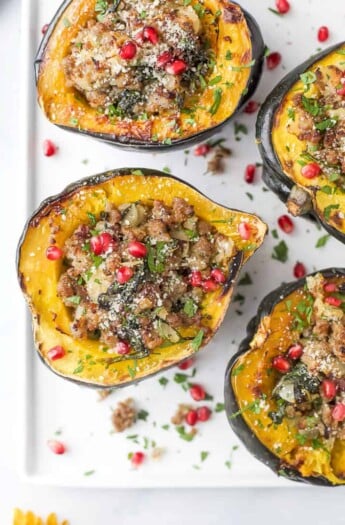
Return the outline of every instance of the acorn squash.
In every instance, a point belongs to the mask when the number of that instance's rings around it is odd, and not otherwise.
[[[39,356],[49,368],[61,376],[87,385],[101,387],[114,387],[140,380],[186,359],[208,343],[223,320],[231,298],[235,281],[243,265],[262,243],[268,227],[255,215],[229,209],[214,202],[192,187],[176,178],[155,170],[145,169],[123,168],[81,180],[69,186],[61,193],[44,201],[31,217],[24,230],[18,249],[18,274],[21,287],[32,313],[34,337]],[[143,203],[162,202],[161,207],[171,205],[176,198],[183,198],[192,208],[208,233],[212,231],[231,248],[225,262],[224,278],[218,279],[219,286],[212,286],[202,298],[201,306],[202,326],[192,325],[178,333],[161,322],[161,304],[151,313],[160,317],[158,323],[164,326],[164,343],[151,352],[141,346],[142,341],[134,340],[133,345],[138,342],[140,349],[127,355],[119,355],[94,336],[77,336],[72,330],[72,302],[80,304],[80,297],[70,297],[70,303],[64,302],[58,292],[59,281],[66,270],[66,260],[62,257],[48,257],[47,247],[59,250],[79,227],[85,229],[91,219],[94,229],[99,217],[104,217],[105,206],[115,206],[127,213],[129,203],[139,202]],[[134,258],[144,256],[144,263],[148,264],[150,272],[159,272],[160,254],[164,253],[164,245],[158,254],[159,242],[153,254],[135,254]],[[145,268],[135,276],[138,286],[145,281]],[[102,257],[95,251],[92,255],[96,269],[102,263]],[[133,295],[131,288],[121,288],[112,293],[125,291],[128,303]],[[106,294],[97,292],[96,302],[108,300]],[[129,322],[130,312],[120,322],[121,330]],[[190,229],[184,229],[189,238],[196,238]],[[91,240],[81,247],[89,252]],[[115,263],[116,267],[111,270],[115,276],[120,263]],[[185,281],[190,278],[183,273],[181,279]],[[122,348],[120,354],[127,353],[128,348]],[[94,284],[102,284],[92,277]],[[180,239],[181,232],[177,232],[176,238]],[[89,281],[90,275],[84,278]]]
[[[257,123],[257,140],[264,163],[264,181],[287,206],[288,210],[294,215],[303,215],[320,222],[326,230],[340,241],[345,242],[345,166],[343,148],[345,129],[345,68],[344,63],[345,43],[334,46],[314,56],[288,74],[274,89],[268,96],[259,113]]]
[[[140,149],[161,149],[186,145],[203,140],[220,129],[245,103],[253,93],[261,75],[264,47],[260,31],[254,19],[237,4],[226,0],[211,0],[183,2],[179,0],[152,3],[146,0],[137,7],[132,3],[104,0],[65,0],[54,17],[42,41],[35,61],[38,101],[44,113],[51,122],[65,129],[90,136],[118,146]]]
[[[238,352],[228,363],[225,380],[225,403],[228,420],[233,430],[252,454],[275,472],[292,480],[319,485],[333,486],[345,484],[345,449],[344,428],[345,414],[344,391],[345,386],[344,359],[342,352],[344,340],[339,331],[345,332],[345,269],[333,269],[321,271],[289,284],[284,284],[264,298],[255,317],[248,324],[246,337],[241,344]]]

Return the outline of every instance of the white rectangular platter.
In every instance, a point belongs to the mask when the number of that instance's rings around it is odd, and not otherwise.
[[[179,403],[190,403],[189,395],[174,380],[175,369],[162,374],[169,382],[163,388],[157,376],[138,385],[120,390],[100,402],[96,392],[57,378],[40,363],[34,352],[30,328],[22,305],[22,388],[23,410],[20,415],[20,431],[25,437],[20,457],[20,471],[26,480],[46,484],[97,487],[274,487],[291,486],[290,482],[278,478],[248,453],[230,430],[224,412],[213,412],[212,420],[198,427],[198,433],[192,442],[183,441],[170,421]],[[253,186],[244,183],[243,176],[246,164],[261,162],[254,141],[255,115],[239,115],[234,119],[248,127],[248,133],[235,140],[233,123],[227,126],[218,137],[224,137],[232,152],[222,175],[206,174],[206,160],[183,151],[158,154],[126,152],[76,134],[70,134],[53,126],[42,115],[36,103],[33,69],[34,56],[41,37],[41,27],[51,19],[59,4],[59,0],[23,0],[22,68],[24,72],[22,106],[23,163],[21,193],[28,192],[27,208],[22,210],[23,220],[43,199],[62,190],[68,183],[88,175],[123,166],[165,168],[194,185],[211,198],[225,205],[258,213],[273,229],[277,227],[277,219],[284,211],[284,207],[274,195],[264,190],[260,170]],[[331,238],[323,248],[315,249],[316,241],[326,233],[305,220],[295,219],[295,232],[288,236],[280,232],[279,237],[287,242],[290,256],[285,264],[271,259],[272,250],[277,241],[269,234],[263,246],[246,267],[253,281],[253,285],[239,286],[236,292],[245,296],[245,304],[234,303],[213,342],[197,357],[195,381],[204,385],[215,400],[206,403],[212,408],[223,401],[223,381],[226,364],[244,336],[247,323],[254,314],[261,298],[281,283],[293,279],[292,270],[296,261],[302,261],[310,271],[331,266],[344,266],[344,246]],[[267,45],[271,51],[280,51],[283,57],[282,65],[274,71],[266,71],[254,99],[260,102],[283,75],[319,49],[316,35],[318,26],[327,25],[332,29],[328,45],[344,39],[344,9],[342,0],[328,2],[326,10],[324,0],[291,0],[292,10],[286,17],[279,17],[267,8],[275,6],[273,0],[242,0],[243,7],[253,14],[260,25]],[[133,397],[138,408],[148,411],[147,421],[140,421],[132,428],[121,434],[112,433],[111,408],[127,397]],[[143,449],[148,441],[147,460],[140,469],[133,470],[127,457],[129,452]],[[54,438],[56,431],[69,450],[64,456],[53,456],[46,444],[47,440]],[[58,154],[49,158],[43,156],[42,143],[48,137],[58,146]],[[152,439],[164,451],[160,460],[154,461],[150,456]],[[201,452],[207,452],[207,459],[201,460]],[[161,427],[170,424],[168,431]]]

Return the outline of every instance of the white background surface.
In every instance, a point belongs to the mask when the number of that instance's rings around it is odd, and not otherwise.
[[[96,490],[56,489],[19,484],[15,468],[18,447],[22,440],[20,423],[15,425],[20,390],[18,370],[18,359],[22,358],[17,343],[17,314],[18,294],[13,263],[13,257],[18,234],[22,226],[22,208],[24,200],[18,180],[19,158],[18,128],[20,124],[19,103],[20,76],[18,71],[19,51],[19,17],[20,5],[16,0],[2,0],[0,7],[1,62],[0,155],[2,186],[1,222],[2,226],[1,277],[2,306],[1,311],[1,358],[0,405],[2,420],[0,442],[0,524],[6,525],[11,523],[10,515],[13,507],[31,508],[44,514],[56,508],[62,517],[68,517],[73,525],[83,525],[151,523],[198,523],[203,524],[224,523],[275,523],[301,522],[341,524],[345,522],[343,514],[343,489],[306,489],[299,487],[291,489],[191,490]],[[300,16],[307,22],[299,24],[299,32],[305,27],[305,40],[310,39],[313,34],[307,15],[313,10],[320,9],[325,3],[317,1],[308,2],[299,0]],[[272,28],[264,28],[267,44],[273,47],[276,42],[280,43],[279,50],[284,51],[285,42],[290,38],[277,27],[277,20],[272,14]],[[330,25],[340,3],[333,0],[321,22]],[[328,247],[329,263],[333,263],[332,248],[339,246],[333,241]],[[337,27],[344,26],[344,12],[339,10]],[[306,45],[306,56],[314,50],[317,43]],[[285,26],[296,35],[297,28],[291,24]],[[292,66],[295,57],[290,56],[287,68]],[[271,75],[272,85],[277,77]],[[260,23],[260,11],[258,2],[258,18]],[[162,166],[169,163],[167,159],[162,162]]]

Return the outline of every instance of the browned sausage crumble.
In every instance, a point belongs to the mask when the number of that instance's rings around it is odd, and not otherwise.
[[[140,201],[123,204],[117,208],[109,204],[98,218],[89,213],[90,224],[81,224],[66,241],[64,247],[66,270],[60,277],[57,293],[71,311],[72,319],[71,325],[72,333],[76,338],[96,338],[105,344],[104,351],[111,354],[119,354],[123,357],[144,356],[158,347],[176,343],[185,339],[180,332],[189,329],[192,338],[201,331],[205,336],[208,331],[203,305],[206,295],[216,291],[220,293],[222,284],[226,281],[230,261],[233,255],[234,246],[232,241],[217,231],[214,226],[195,215],[193,206],[181,198],[174,198],[171,207],[156,199],[149,204]]]

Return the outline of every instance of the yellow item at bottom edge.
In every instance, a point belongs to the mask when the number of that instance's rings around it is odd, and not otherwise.
[[[57,519],[56,514],[53,513],[48,516],[46,520],[44,520],[36,515],[30,511],[24,512],[19,509],[15,509],[13,521],[13,525],[68,525],[68,521],[64,521],[60,523]]]

